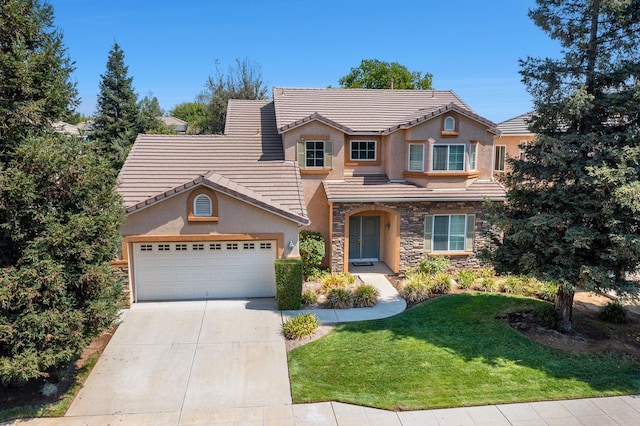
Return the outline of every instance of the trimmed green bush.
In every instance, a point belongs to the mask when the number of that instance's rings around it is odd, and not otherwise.
[[[537,305],[533,313],[536,320],[539,325],[550,328],[554,328],[557,320],[557,314],[552,304],[545,304],[541,305]]]
[[[510,294],[521,295],[525,293],[524,288],[525,290],[525,283],[521,277],[513,276],[508,276],[504,281],[502,285],[502,291]]]
[[[306,290],[302,292],[301,302],[302,306],[309,306],[314,304],[317,303],[318,297],[316,293],[314,291],[310,290]]]
[[[313,314],[308,313],[304,313],[288,319],[283,325],[283,333],[286,339],[291,340],[297,340],[311,336],[316,333],[317,330],[320,325],[318,318]]]
[[[459,270],[457,273],[457,283],[459,287],[463,289],[467,289],[472,287],[477,277],[476,271],[468,269],[463,270]]]
[[[352,297],[354,307],[371,307],[376,305],[379,295],[379,291],[373,286],[369,284],[362,284],[356,288],[353,292]]]
[[[630,320],[628,311],[618,300],[610,302],[605,305],[599,313],[599,316],[602,320],[616,324],[627,324]]]
[[[355,276],[347,272],[341,273],[336,273],[324,275],[321,279],[321,285],[318,291],[322,294],[326,294],[330,291],[337,288],[344,289],[355,282]]]
[[[283,310],[298,310],[301,306],[301,302],[303,279],[303,262],[299,259],[276,259],[274,263],[275,265],[276,289],[276,296],[278,309]]]
[[[317,276],[320,271],[319,267],[325,255],[325,240],[319,232],[311,231],[301,231],[299,234],[299,250],[303,265],[303,272],[305,277],[309,278]]]
[[[352,295],[351,291],[345,288],[334,288],[327,293],[326,301],[325,303],[328,308],[335,309],[347,309],[352,307],[353,305]]]

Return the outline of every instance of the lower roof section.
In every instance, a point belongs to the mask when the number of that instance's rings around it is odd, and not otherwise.
[[[502,201],[507,197],[504,187],[496,181],[477,181],[465,188],[437,189],[430,189],[418,186],[409,182],[391,182],[386,176],[374,175],[372,176],[354,176],[341,181],[324,181],[324,187],[329,202],[394,202],[445,201],[482,201],[486,199],[494,201]]]

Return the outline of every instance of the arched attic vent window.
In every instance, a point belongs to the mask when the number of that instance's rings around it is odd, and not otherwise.
[[[193,215],[196,217],[209,217],[213,216],[213,211],[211,198],[204,194],[199,194],[194,198],[193,205]]]
[[[455,118],[451,116],[447,116],[444,120],[444,131],[452,132],[455,131],[456,127]]]

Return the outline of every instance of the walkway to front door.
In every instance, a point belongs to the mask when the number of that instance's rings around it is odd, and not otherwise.
[[[366,260],[370,261],[379,260],[380,254],[380,216],[351,216],[349,219],[349,261]]]

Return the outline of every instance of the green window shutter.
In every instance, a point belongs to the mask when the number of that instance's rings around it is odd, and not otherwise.
[[[473,252],[474,250],[475,223],[475,219],[476,215],[474,214],[468,214],[466,217],[467,223],[466,228],[466,232],[465,251],[469,252]]]
[[[332,141],[328,140],[324,142],[324,168],[327,169],[332,169],[333,146],[333,145]]]
[[[298,141],[297,144],[297,159],[299,167],[300,168],[302,169],[306,167],[306,156],[305,141]]]
[[[432,239],[433,219],[433,215],[425,215],[424,234],[424,248],[426,253],[430,253],[432,250]]]

